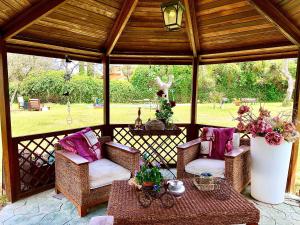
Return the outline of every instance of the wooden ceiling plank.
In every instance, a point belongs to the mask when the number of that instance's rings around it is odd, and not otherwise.
[[[297,57],[298,51],[296,50],[297,51],[292,51],[275,53],[259,54],[255,54],[242,56],[238,56],[219,58],[214,58],[200,59],[200,64],[216,64],[227,63],[236,62],[253,61],[266,60],[275,59],[292,58]]]
[[[267,52],[270,53],[277,53],[297,50],[297,46],[290,44],[280,44],[282,45],[262,46],[254,46],[250,48],[239,48],[228,51],[211,52],[207,52],[200,55],[201,59],[210,58],[220,58],[236,56],[241,56],[255,54],[262,54]]]
[[[118,16],[113,26],[110,34],[105,44],[106,54],[106,55],[110,55],[113,50],[125,27],[130,17],[137,5],[138,1],[139,0],[125,0]]]
[[[79,46],[75,48],[69,44],[65,43],[65,44],[54,42],[55,41],[48,42],[44,40],[34,39],[32,39],[24,37],[16,36],[15,38],[8,40],[7,44],[9,44],[21,45],[35,48],[33,47],[38,47],[47,49],[51,49],[55,50],[56,49],[62,51],[74,53],[78,53],[78,54],[95,56],[102,55],[101,52],[94,49],[89,49]]]
[[[17,16],[11,19],[8,23],[4,25],[2,30],[3,38],[6,40],[16,35],[28,27],[32,24],[37,20],[47,15],[53,11],[55,9],[65,3],[66,0],[41,0],[30,8]]]
[[[196,15],[195,4],[195,0],[184,0],[185,11],[186,21],[186,27],[192,50],[194,58],[195,57],[198,57],[197,56],[200,51],[200,45],[198,31]]]
[[[81,61],[90,62],[98,62],[102,59],[101,55],[96,57],[96,56],[78,54],[77,52],[75,53],[60,51],[56,49],[55,50],[42,48],[25,46],[24,45],[6,44],[8,51],[8,52],[13,53],[24,54],[40,56],[44,57],[59,58],[65,58],[65,55],[69,55],[72,59]]]
[[[300,46],[300,30],[289,18],[285,16],[283,12],[278,8],[270,1],[264,0],[248,0],[256,9],[280,30],[290,41],[296,45]]]

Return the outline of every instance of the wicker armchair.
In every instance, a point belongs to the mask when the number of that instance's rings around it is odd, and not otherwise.
[[[227,180],[234,188],[236,190],[240,192],[249,184],[250,180],[250,150],[249,141],[240,139],[242,144],[239,149],[233,149],[232,152],[225,154],[225,167],[224,176]],[[187,164],[199,158],[200,156],[200,147],[201,143],[200,139],[196,139],[181,145],[177,147],[177,177],[180,178],[194,177],[196,175],[189,173],[187,173],[185,169]]]
[[[111,183],[97,188],[92,188],[91,185],[90,175],[91,169],[88,160],[76,154],[64,151],[60,145],[56,143],[56,159],[55,172],[56,176],[55,189],[57,193],[62,192],[77,208],[79,216],[86,216],[88,208],[104,202],[108,201],[111,185]],[[120,165],[123,169],[126,168],[127,174],[130,170],[131,176],[134,175],[134,172],[139,169],[139,163],[140,155],[138,151],[132,148],[116,143],[110,141],[110,137],[103,137],[99,139],[103,146],[103,151],[104,158],[109,160],[116,166]],[[105,175],[106,179],[110,176]],[[98,173],[96,170],[96,176]]]

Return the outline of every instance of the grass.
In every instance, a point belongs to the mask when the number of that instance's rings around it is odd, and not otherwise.
[[[56,131],[81,127],[103,124],[103,109],[94,109],[92,105],[88,104],[72,104],[71,109],[71,114],[73,121],[71,125],[68,125],[66,120],[67,116],[67,109],[66,105],[52,104],[45,104],[50,107],[50,111],[37,112],[21,111],[17,109],[17,105],[13,105],[11,115],[13,136],[18,136]],[[238,107],[233,104],[229,103],[224,105],[222,109],[218,105],[214,108],[212,104],[198,104],[197,122],[201,124],[217,125],[222,126],[235,126],[236,122],[232,119],[236,114]],[[150,118],[154,118],[155,108],[150,110],[149,105],[125,104],[111,104],[111,124],[121,123],[125,124],[133,123],[137,116],[137,111],[138,107],[142,107],[142,119],[144,123]],[[174,109],[174,114],[173,123],[189,123],[190,119],[190,104],[179,104]],[[265,107],[272,111],[273,115],[279,112],[285,111],[290,113],[293,107],[283,107],[281,103],[267,103]],[[297,183],[300,188],[300,166],[298,163]],[[252,105],[254,110],[258,110],[259,104]]]
[[[67,116],[67,108],[65,105],[53,104],[45,104],[50,107],[49,111],[38,112],[30,111],[21,111],[17,109],[17,105],[13,105],[11,115],[13,136],[18,136],[41,133],[62,130],[103,124],[103,109],[95,109],[89,104],[73,104],[71,107],[71,114],[73,121],[71,125],[68,125],[66,120]],[[225,104],[221,110],[219,107],[214,108],[212,104],[198,104],[198,110],[197,119],[198,123],[205,124],[225,126],[235,126],[236,122],[232,119],[236,114],[238,107],[232,104]],[[111,104],[111,123],[116,124],[133,123],[137,116],[138,107],[142,107],[142,114],[141,116],[144,123],[150,118],[154,118],[155,108],[150,109],[149,105],[125,104]],[[190,104],[179,104],[174,109],[174,114],[173,123],[189,123],[190,119]],[[274,113],[285,111],[291,112],[292,107],[282,107],[280,103],[269,103],[265,106]],[[252,106],[255,111],[259,108],[259,104],[257,104]]]

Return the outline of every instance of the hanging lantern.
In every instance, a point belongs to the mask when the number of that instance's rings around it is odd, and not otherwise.
[[[183,13],[185,9],[181,1],[177,0],[175,0],[161,4],[161,8],[163,15],[165,26],[169,31],[179,30],[181,27],[183,15]]]

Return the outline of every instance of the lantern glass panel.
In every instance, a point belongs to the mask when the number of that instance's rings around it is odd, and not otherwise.
[[[182,24],[183,12],[184,11],[182,7],[178,7],[178,14],[177,19],[178,17],[177,22],[177,23],[180,28]]]
[[[166,26],[174,24],[176,24],[177,16],[177,11],[175,7],[173,6],[168,6],[167,8],[166,6],[165,13],[165,24]]]
[[[168,30],[177,30],[180,28],[181,28],[182,19],[184,8],[181,2],[177,0],[175,0],[167,3],[163,3],[161,6],[162,11],[165,25],[166,26]]]

